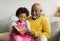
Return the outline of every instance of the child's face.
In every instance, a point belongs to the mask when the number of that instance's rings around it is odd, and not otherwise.
[[[27,20],[26,19],[26,14],[25,13],[21,13],[21,15],[20,13],[18,17],[20,22]]]

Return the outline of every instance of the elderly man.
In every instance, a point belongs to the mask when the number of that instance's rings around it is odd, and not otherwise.
[[[34,41],[47,41],[48,38],[50,38],[51,29],[50,28],[50,24],[46,17],[41,15],[42,14],[41,11],[42,13],[41,7],[39,3],[35,3],[34,5],[33,3],[31,10],[31,14],[32,16],[27,19],[29,20],[31,27],[31,31],[35,32],[34,33],[34,38],[35,36]]]

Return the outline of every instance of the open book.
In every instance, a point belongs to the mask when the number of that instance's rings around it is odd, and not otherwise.
[[[20,31],[20,29],[18,29],[18,26],[14,25],[14,28],[18,31]]]
[[[34,32],[29,30],[26,30],[28,31],[24,34],[27,34],[33,36],[34,36]],[[18,26],[14,25],[14,27],[19,33],[21,30],[22,29],[18,29]],[[21,32],[23,33],[25,32]]]

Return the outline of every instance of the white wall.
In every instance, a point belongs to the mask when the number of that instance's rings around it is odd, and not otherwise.
[[[55,0],[0,0],[0,30],[4,30],[2,31],[0,31],[1,32],[7,31],[7,29],[5,29],[9,23],[11,16],[15,15],[15,13],[17,9],[17,8],[21,7],[25,7],[29,9],[30,12],[32,4],[36,2],[41,4],[42,8],[46,13],[46,16],[54,16],[56,9],[58,6],[54,1]]]
[[[22,0],[0,0],[0,17],[4,18],[9,16],[9,17],[14,14],[15,14],[15,12],[17,8],[25,6],[26,7],[30,10],[32,4],[36,2],[41,4],[42,8],[44,9],[47,14],[47,16],[53,16],[55,11],[57,7],[57,4],[53,1],[55,0],[24,0],[26,1]],[[6,14],[7,14],[7,15],[6,16]]]

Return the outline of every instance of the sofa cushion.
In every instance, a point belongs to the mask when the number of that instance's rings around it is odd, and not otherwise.
[[[11,33],[8,32],[4,32],[6,33],[0,33],[0,40],[3,41],[9,41],[9,34]]]

